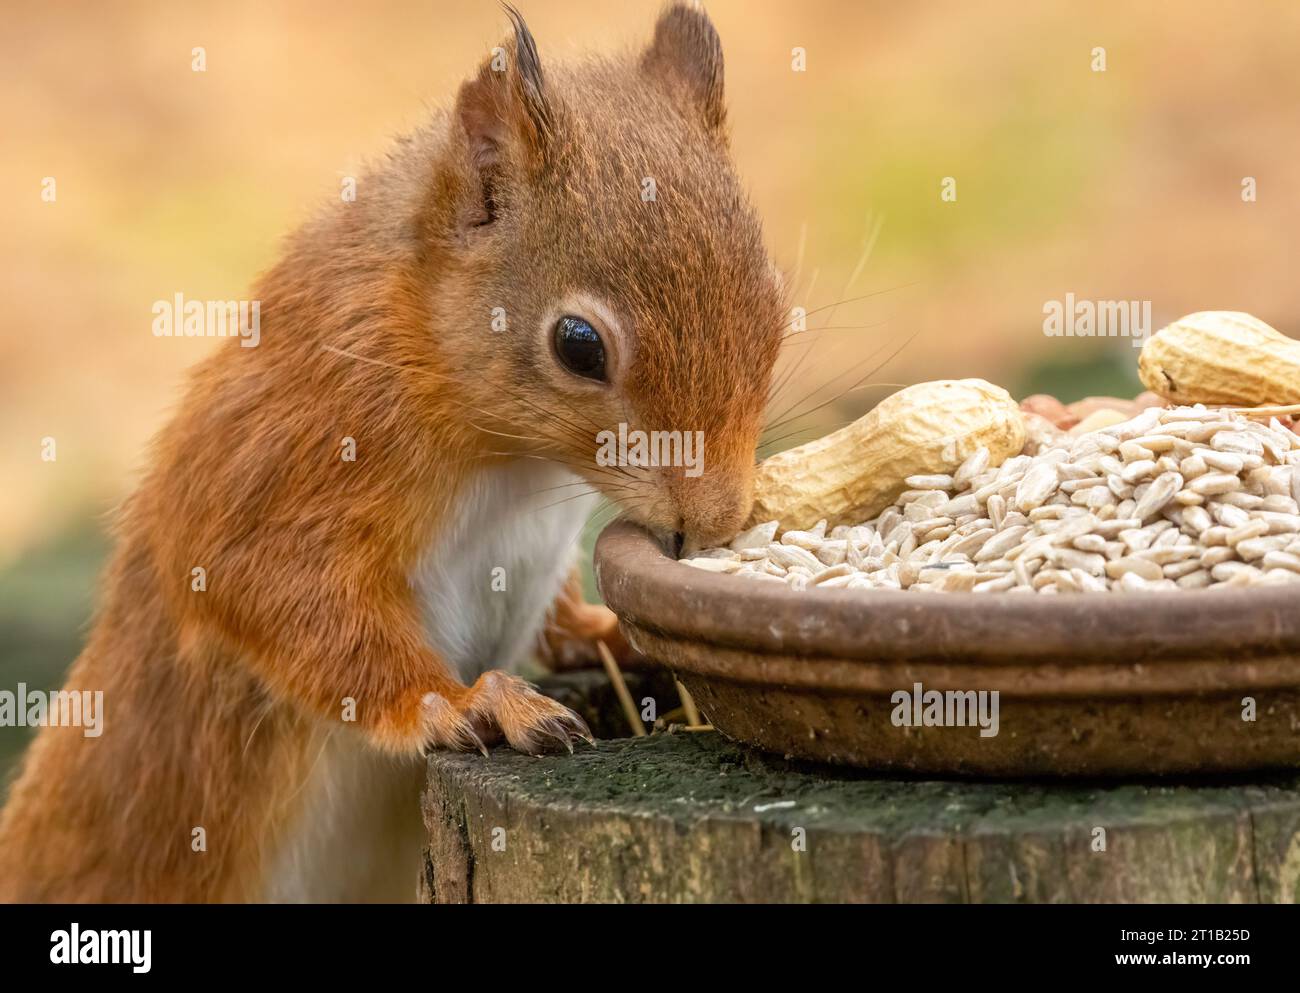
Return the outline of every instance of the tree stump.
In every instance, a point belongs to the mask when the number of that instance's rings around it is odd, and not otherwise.
[[[1080,783],[933,781],[872,777],[861,772],[794,765],[733,744],[714,732],[682,732],[600,742],[571,756],[533,758],[498,749],[491,757],[440,753],[430,758],[422,806],[430,838],[420,892],[427,902],[1152,902],[1296,902],[1300,894],[1300,775],[1290,773],[1231,780]]]

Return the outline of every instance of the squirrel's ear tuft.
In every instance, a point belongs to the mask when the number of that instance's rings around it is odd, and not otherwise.
[[[724,64],[720,39],[709,17],[698,5],[676,2],[665,10],[657,23],[653,41],[642,57],[642,67],[645,72],[662,80],[688,97],[697,106],[710,130],[721,131],[725,121],[725,109],[723,93]]]
[[[536,164],[543,160],[554,128],[553,112],[547,97],[535,42],[521,15],[512,5],[502,4],[513,25],[513,36],[494,49],[475,77],[462,84],[457,97],[455,115],[463,130],[473,166],[481,172],[497,169],[508,159]]]

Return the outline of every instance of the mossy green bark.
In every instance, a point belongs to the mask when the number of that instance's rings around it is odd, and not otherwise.
[[[1212,782],[1052,783],[931,781],[874,778],[854,771],[802,768],[760,756],[711,733],[681,733],[603,742],[570,756],[531,758],[499,749],[490,757],[440,754],[431,758],[424,808],[431,844],[422,891],[431,902],[598,901],[623,902],[757,901],[768,902],[1295,902],[1300,892],[1300,776],[1291,774]]]

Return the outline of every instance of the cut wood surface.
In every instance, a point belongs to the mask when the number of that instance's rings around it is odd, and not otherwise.
[[[923,781],[792,765],[731,743],[716,733],[680,733],[607,741],[570,755],[534,758],[499,749],[489,758],[440,752],[430,758],[423,809],[430,840],[420,892],[427,902],[974,902],[1296,902],[1300,894],[1300,775],[1289,773],[1230,780],[1114,783]]]

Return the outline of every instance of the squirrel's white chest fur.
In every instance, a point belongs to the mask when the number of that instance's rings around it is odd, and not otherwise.
[[[569,572],[576,543],[595,496],[586,493],[576,477],[565,468],[531,458],[482,471],[470,480],[459,498],[462,511],[437,537],[411,580],[422,605],[425,631],[431,645],[451,663],[465,682],[471,681],[488,668],[513,669],[529,655],[545,615]]]
[[[513,669],[529,657],[548,610],[569,572],[577,539],[595,500],[594,494],[568,499],[583,491],[575,476],[558,465],[524,458],[516,463],[484,469],[471,478],[457,498],[458,514],[444,524],[409,579],[421,608],[427,640],[467,684],[488,668]],[[423,761],[399,761],[372,751],[357,734],[339,730],[331,733],[302,789],[303,806],[282,840],[267,881],[266,898],[277,901],[408,901],[414,898],[423,836],[418,797],[423,783]]]

